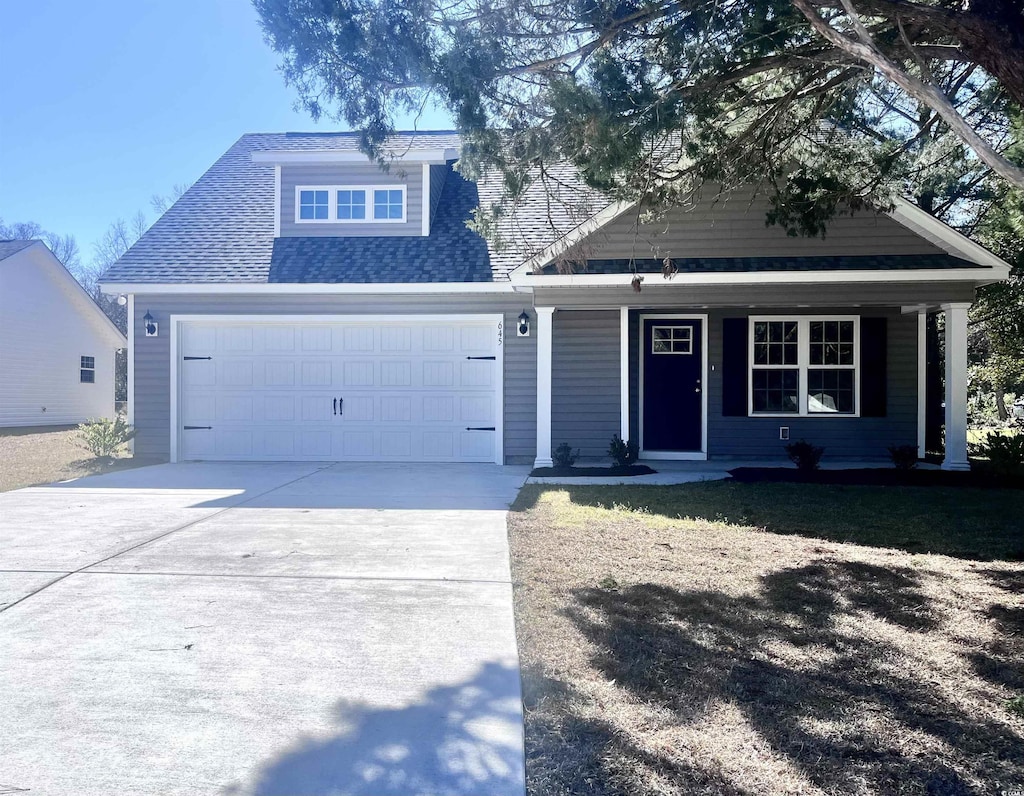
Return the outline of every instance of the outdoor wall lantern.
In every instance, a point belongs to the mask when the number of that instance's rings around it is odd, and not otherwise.
[[[145,333],[146,337],[158,337],[158,324],[148,310],[143,317]]]
[[[518,317],[517,330],[517,336],[522,337],[528,337],[530,334],[530,318],[525,309]]]

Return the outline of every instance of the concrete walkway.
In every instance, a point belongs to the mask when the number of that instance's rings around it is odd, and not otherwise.
[[[521,704],[506,532],[506,512],[529,468],[465,465],[182,464],[156,466],[0,495],[0,738],[0,793],[64,794],[229,794],[233,796],[348,794],[522,795],[524,789]]]

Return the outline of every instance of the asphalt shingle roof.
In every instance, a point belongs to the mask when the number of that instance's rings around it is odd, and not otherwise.
[[[0,240],[0,261],[28,247],[37,242],[36,240],[11,240]]]
[[[476,186],[450,171],[429,237],[291,237],[274,239],[274,165],[252,162],[253,151],[357,151],[358,134],[282,133],[244,135],[101,277],[103,282],[162,283],[409,282],[507,281],[508,273],[537,249],[547,245],[581,222],[574,220],[571,201],[555,202],[536,186],[528,190],[516,207],[503,213],[499,221],[499,243],[490,243],[464,226],[474,208],[500,203],[502,191],[498,178],[483,179]],[[453,132],[400,133],[389,146],[395,151],[411,148],[457,148],[460,140]]]
[[[512,206],[503,205],[504,186],[498,174],[485,174],[475,185],[450,170],[428,236],[274,237],[275,204],[274,165],[251,160],[254,151],[356,151],[360,140],[357,133],[274,133],[243,135],[101,278],[106,283],[369,283],[506,282],[512,270],[606,207],[609,199],[585,187],[570,166],[549,169],[544,180],[533,182]],[[679,272],[875,270],[968,267],[974,265],[949,255],[925,256],[806,257],[674,259]],[[459,136],[452,131],[400,133],[389,144],[390,150],[459,148]],[[488,241],[465,227],[475,208],[489,209],[498,206],[501,210],[493,220],[494,233]],[[591,260],[585,273],[621,273],[631,270],[628,260]],[[661,260],[645,260],[635,263],[641,273],[661,272]]]

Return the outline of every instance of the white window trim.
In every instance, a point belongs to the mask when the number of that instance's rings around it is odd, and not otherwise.
[[[789,418],[859,418],[861,414],[861,366],[860,315],[810,315],[788,314],[784,315],[766,315],[748,316],[747,388],[748,417]],[[852,321],[854,325],[854,362],[852,366],[834,365],[812,366],[809,361],[810,344],[809,324],[816,321]],[[854,413],[829,412],[808,412],[808,371],[813,370],[845,369],[854,371]],[[754,324],[758,322],[769,322],[796,321],[798,325],[798,361],[796,365],[772,365],[754,366]],[[799,412],[755,412],[753,406],[753,374],[754,370],[798,370],[798,390]]]
[[[295,185],[294,215],[296,224],[310,225],[396,224],[403,224],[408,222],[407,186],[397,184],[393,185]],[[367,219],[337,219],[337,195],[338,191],[366,191]],[[398,219],[377,219],[373,217],[373,194],[374,190],[402,191],[402,217]],[[326,191],[328,195],[328,219],[300,219],[301,191]]]

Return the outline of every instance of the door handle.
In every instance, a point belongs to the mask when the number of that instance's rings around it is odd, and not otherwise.
[[[334,398],[333,403],[333,414],[336,415],[338,414],[338,402],[337,398]]]
[[[339,416],[343,416],[343,397],[339,397],[337,400],[338,404],[338,412]]]

